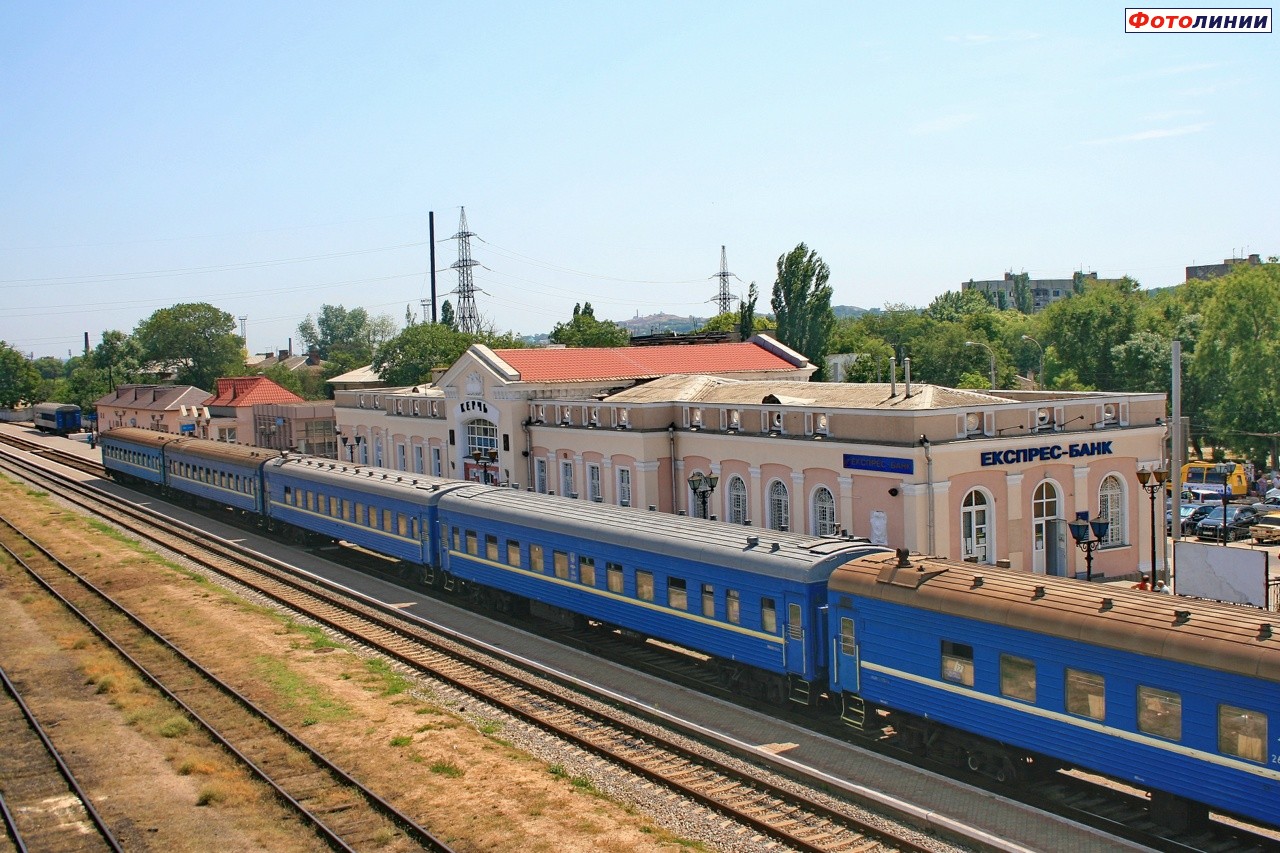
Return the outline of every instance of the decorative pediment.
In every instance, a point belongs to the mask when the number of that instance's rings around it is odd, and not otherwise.
[[[465,382],[466,395],[470,396],[483,396],[484,390],[483,378],[478,371],[474,371],[466,375]]]

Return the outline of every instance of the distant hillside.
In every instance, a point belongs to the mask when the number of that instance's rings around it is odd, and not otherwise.
[[[841,319],[851,317],[855,318],[867,313],[879,313],[879,309],[866,309],[854,306],[832,306],[832,309],[837,319]]]
[[[639,316],[638,311],[636,316],[628,320],[616,322],[630,333],[634,335],[642,335],[668,331],[675,332],[688,332],[699,328],[706,323],[708,318],[672,315],[663,313],[645,316]]]

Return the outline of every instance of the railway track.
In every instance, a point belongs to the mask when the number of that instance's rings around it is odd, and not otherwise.
[[[247,766],[254,775],[264,783],[332,848],[341,851],[419,849],[451,853],[449,846],[318,753],[271,716],[199,664],[23,532],[11,519],[0,516],[0,544],[32,578],[120,654],[138,673]],[[19,537],[36,553],[24,558],[17,554],[10,543]]]
[[[62,465],[102,478],[106,478],[106,469],[100,464],[71,453],[54,448],[7,433],[0,432],[0,443],[57,462]]]
[[[144,539],[153,542],[395,660],[417,673],[441,680],[516,717],[733,819],[740,825],[801,851],[914,851],[938,848],[919,844],[921,830],[910,824],[898,832],[887,828],[884,818],[867,822],[852,808],[845,810],[780,788],[767,773],[745,769],[731,757],[716,758],[705,748],[690,748],[686,738],[552,683],[513,664],[472,650],[459,640],[445,639],[403,618],[395,609],[353,602],[352,597],[225,543],[212,542],[202,533],[133,508],[106,506],[100,494],[73,483],[64,483],[38,470],[23,474],[41,479],[41,486]]]
[[[123,849],[109,827],[97,811],[41,724],[7,674],[0,669],[0,754],[0,817],[9,840],[16,850],[58,850],[67,853],[93,853]]]

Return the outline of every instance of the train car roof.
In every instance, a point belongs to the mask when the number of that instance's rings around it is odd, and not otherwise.
[[[1015,571],[991,566],[912,556],[902,566],[895,555],[885,553],[848,562],[833,572],[828,586],[833,598],[841,594],[860,596],[1110,648],[1280,682],[1280,615],[1264,610]]]
[[[470,485],[464,481],[361,465],[322,458],[291,454],[271,463],[268,472],[277,471],[309,481],[337,488],[351,489],[401,500],[430,504],[445,490]]]
[[[184,456],[235,464],[256,465],[268,460],[282,457],[282,452],[274,449],[195,438],[189,438],[179,445],[169,449],[166,454],[172,458],[178,458]]]
[[[106,443],[117,441],[153,448],[157,448],[176,441],[183,441],[190,440],[179,434],[166,433],[135,427],[119,427],[103,433],[99,436],[99,443]]]
[[[825,580],[832,567],[857,556],[886,550],[863,541],[777,531],[567,498],[475,484],[445,494],[440,501],[441,508],[522,524],[530,527],[576,536],[605,544],[633,548],[678,559],[710,563],[806,583]]]
[[[60,411],[71,410],[80,411],[81,407],[75,404],[69,404],[53,402],[45,402],[34,405],[33,410],[38,411],[45,411],[49,410]]]

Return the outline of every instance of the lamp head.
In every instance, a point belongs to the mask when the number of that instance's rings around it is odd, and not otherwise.
[[[1087,542],[1089,539],[1089,524],[1085,519],[1078,518],[1068,522],[1069,529],[1074,540],[1078,543]]]
[[[1089,526],[1090,526],[1096,539],[1101,540],[1106,538],[1109,528],[1109,520],[1099,517],[1089,520]]]

